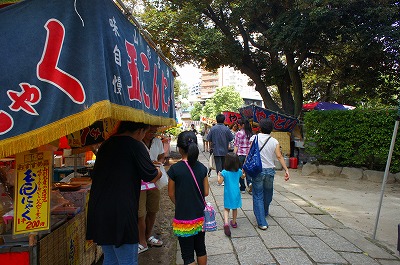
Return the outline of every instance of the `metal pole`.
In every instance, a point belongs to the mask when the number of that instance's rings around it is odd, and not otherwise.
[[[381,190],[381,195],[376,217],[374,230],[373,235],[373,239],[376,239],[376,235],[380,212],[382,204],[385,187],[389,171],[392,156],[395,142],[398,129],[399,125],[399,119],[397,119],[395,123],[394,129],[393,133],[390,147],[387,161],[383,180]]]

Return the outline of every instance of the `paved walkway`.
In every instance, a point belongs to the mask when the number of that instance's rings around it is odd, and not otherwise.
[[[206,199],[214,205],[217,212],[218,231],[206,233],[206,243],[208,255],[208,264],[213,265],[225,264],[234,265],[238,264],[243,265],[276,264],[283,265],[332,264],[389,265],[400,264],[398,257],[388,249],[380,246],[379,242],[373,243],[357,231],[346,227],[326,213],[315,207],[297,195],[276,184],[274,188],[274,195],[268,218],[269,228],[264,231],[257,228],[257,224],[253,213],[252,198],[250,194],[242,194],[242,208],[238,210],[238,229],[231,228],[232,238],[225,237],[223,230],[223,186],[218,186],[216,172],[213,171],[210,178],[210,194]],[[208,154],[200,152],[199,160],[208,166]],[[183,264],[178,243],[176,264]],[[199,137],[199,143],[201,146],[201,138]]]

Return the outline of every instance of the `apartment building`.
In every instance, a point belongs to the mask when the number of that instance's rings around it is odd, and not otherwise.
[[[254,104],[262,106],[262,99],[259,93],[255,91],[254,86],[249,86],[248,84],[249,80],[248,76],[243,74],[239,71],[235,70],[231,67],[220,67],[217,72],[209,72],[201,69],[200,95],[198,95],[198,98],[204,101],[209,98],[212,97],[218,87],[232,86],[240,93],[242,97],[245,101],[245,105]]]

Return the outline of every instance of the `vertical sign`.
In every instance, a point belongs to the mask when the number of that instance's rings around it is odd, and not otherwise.
[[[17,178],[15,188],[14,215],[14,223],[13,234],[21,234],[46,230],[50,230],[50,184],[53,162],[53,152],[49,151],[32,152],[26,152],[17,154],[16,158]]]
[[[80,217],[76,217],[70,222],[66,228],[66,235],[68,259],[68,265],[77,265],[81,264],[80,261],[82,254],[83,245],[82,243],[83,239],[80,238],[84,236],[83,234],[79,232],[79,226],[80,226],[84,225],[83,220],[84,219]]]

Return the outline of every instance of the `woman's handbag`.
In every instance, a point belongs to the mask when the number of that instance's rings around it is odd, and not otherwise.
[[[204,210],[204,216],[203,231],[208,232],[216,231],[217,230],[216,215],[215,217],[216,213],[214,207],[212,206],[210,202],[207,202],[205,207]]]
[[[262,169],[262,164],[260,154],[261,151],[264,147],[271,137],[271,136],[268,138],[261,148],[260,150],[258,147],[258,136],[256,136],[254,141],[253,141],[248,154],[242,168],[246,173],[252,177],[254,177],[261,173]]]
[[[204,212],[204,216],[203,231],[205,232],[209,232],[216,231],[217,229],[217,225],[215,216],[216,214],[214,207],[209,202],[207,203],[204,198],[199,187],[198,183],[192,170],[187,161],[184,161],[189,169],[195,182],[201,196],[205,205]]]

